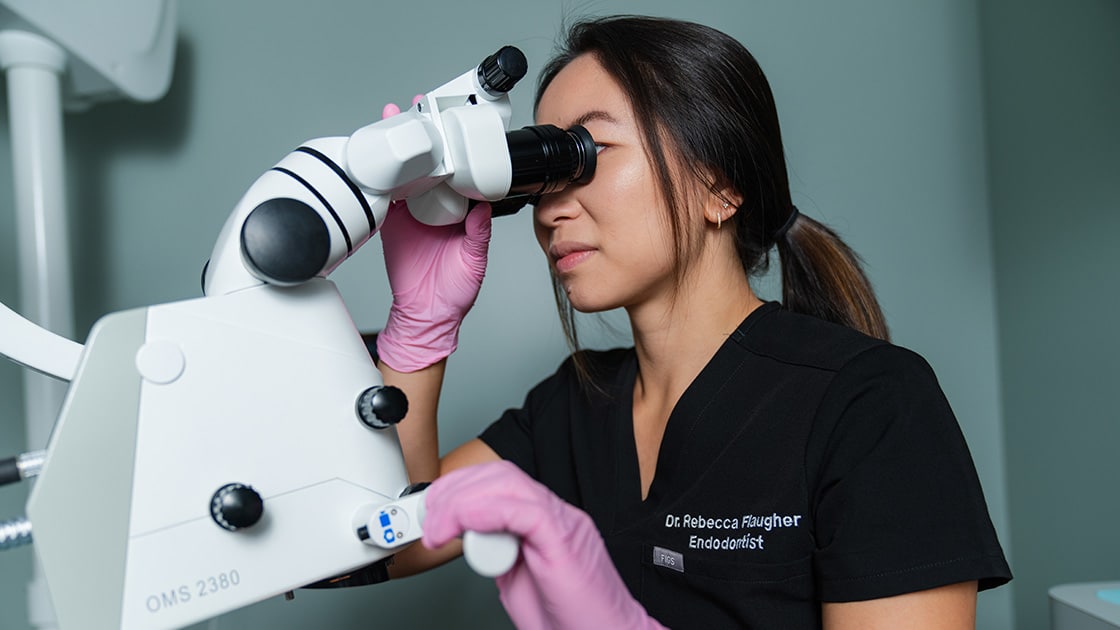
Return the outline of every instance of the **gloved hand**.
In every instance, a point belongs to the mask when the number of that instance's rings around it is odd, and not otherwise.
[[[395,202],[390,208],[380,229],[385,262],[393,298],[388,321],[377,340],[378,353],[381,360],[398,372],[413,372],[435,364],[456,350],[459,325],[476,300],[484,276],[491,230],[491,211],[489,203],[480,203],[469,212],[462,223],[448,226],[430,226],[422,224],[411,216],[404,202]],[[400,112],[396,104],[385,105],[383,118]]]
[[[603,541],[590,516],[564,501],[509,462],[501,461],[460,469],[437,479],[427,490],[423,542],[429,548],[439,547],[468,530],[485,533],[508,532],[521,537],[521,556],[510,571],[496,579],[502,603],[514,624],[521,629],[582,629],[592,627],[637,629],[662,628],[631,596],[608,555]]]

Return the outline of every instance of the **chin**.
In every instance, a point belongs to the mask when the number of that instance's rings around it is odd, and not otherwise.
[[[604,312],[618,308],[622,305],[616,300],[608,299],[608,296],[591,294],[588,292],[582,292],[574,290],[570,287],[566,287],[568,301],[576,312],[587,314]]]

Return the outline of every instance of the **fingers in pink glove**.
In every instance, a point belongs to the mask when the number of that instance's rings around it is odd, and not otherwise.
[[[437,548],[465,530],[484,532],[503,531],[521,536],[522,557],[512,569],[496,579],[503,605],[518,628],[573,630],[589,627],[631,628],[638,629],[661,628],[632,597],[610,559],[598,530],[587,514],[564,501],[508,461],[483,464],[458,470],[436,480],[427,491],[423,544]]]
[[[563,525],[571,517],[563,513],[564,502],[509,461],[500,461],[460,469],[437,479],[428,490],[426,498],[427,513],[424,524],[423,544],[432,548],[439,547],[468,530],[486,533],[495,532],[510,532],[530,542],[540,530]]]
[[[484,274],[488,256],[488,249],[492,234],[492,208],[489,202],[480,202],[469,211],[463,223],[465,232],[462,251],[464,262],[478,274]]]
[[[532,529],[542,510],[532,504],[537,501],[534,492],[549,492],[510,462],[503,461],[471,466],[446,474],[432,483],[426,499],[427,511],[423,527],[423,544],[429,547],[441,547],[467,530],[487,532],[498,531],[509,531],[522,537]]]
[[[389,103],[384,106],[382,113],[382,119],[397,115],[401,112],[400,108],[394,103]],[[413,107],[423,98],[422,93],[413,97],[412,102]]]
[[[456,348],[460,323],[473,306],[484,278],[491,230],[489,203],[480,203],[470,212],[463,223],[446,226],[428,226],[405,214],[401,208],[391,208],[381,228],[384,256],[394,300],[386,326],[378,337],[378,352],[383,362],[397,371],[412,372],[434,364],[452,354]]]

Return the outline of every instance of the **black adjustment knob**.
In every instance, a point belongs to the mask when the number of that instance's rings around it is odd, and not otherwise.
[[[318,275],[326,265],[330,252],[330,233],[322,217],[307,204],[299,200],[287,198],[273,198],[262,202],[249,213],[241,227],[241,248],[246,262],[255,276],[270,283],[284,286],[300,284]]]
[[[527,60],[524,54],[514,46],[505,46],[485,59],[478,67],[478,75],[480,84],[487,92],[493,96],[509,92],[519,80],[527,74]]]
[[[384,429],[401,421],[408,412],[408,403],[407,398],[403,391],[393,386],[374,386],[367,389],[360,394],[356,402],[356,411],[359,418],[368,427],[376,429]]]
[[[239,483],[231,483],[223,486],[216,491],[212,497],[210,507],[210,512],[213,519],[218,525],[227,530],[234,531],[252,526],[260,520],[263,514],[263,499],[252,487]]]

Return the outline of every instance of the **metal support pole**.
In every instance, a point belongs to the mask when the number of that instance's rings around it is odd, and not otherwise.
[[[25,317],[48,330],[68,338],[73,338],[73,314],[64,161],[63,127],[60,78],[66,66],[66,52],[55,43],[36,34],[12,30],[0,32],[0,67],[7,75],[20,279],[20,307]],[[24,391],[27,439],[29,450],[45,448],[66,390],[66,384],[41,374],[25,371]],[[41,570],[36,563],[28,592],[30,621],[35,628],[55,628],[56,622]]]

